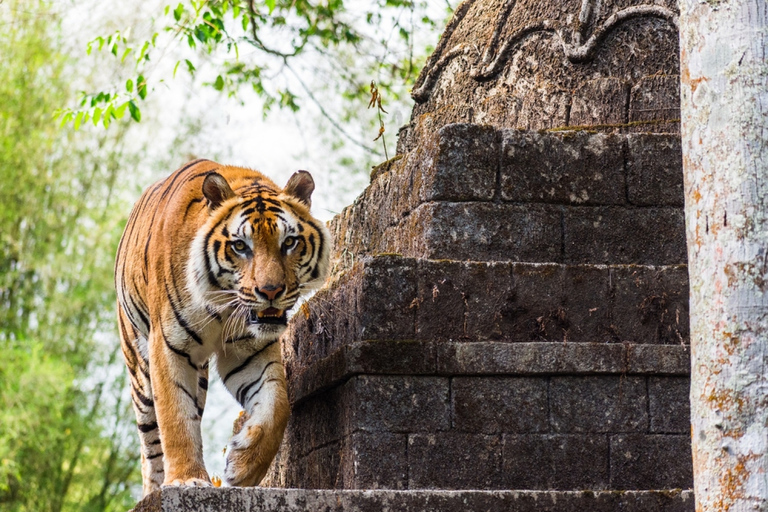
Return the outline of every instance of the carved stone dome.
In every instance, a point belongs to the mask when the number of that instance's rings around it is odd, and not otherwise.
[[[416,103],[410,124],[401,131],[399,151],[404,152],[413,148],[420,133],[430,133],[447,124],[461,122],[534,130],[585,127],[598,131],[631,132],[679,132],[679,59],[677,22],[678,12],[675,0],[568,0],[545,2],[534,0],[466,0],[457,8],[436,49],[423,70],[412,92]]]

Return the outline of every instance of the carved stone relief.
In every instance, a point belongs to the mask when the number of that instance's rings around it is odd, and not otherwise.
[[[643,1],[635,0],[566,0],[558,2],[543,2],[531,0],[466,0],[456,10],[435,51],[422,72],[412,92],[416,102],[411,124],[402,131],[399,148],[402,153],[412,147],[420,130],[432,131],[450,122],[469,122],[521,129],[552,129],[585,125],[602,131],[622,131],[677,132],[679,123],[678,88],[679,74],[677,10],[674,0]]]

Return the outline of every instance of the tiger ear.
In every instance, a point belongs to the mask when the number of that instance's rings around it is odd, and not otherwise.
[[[211,172],[206,177],[202,186],[202,191],[205,197],[208,201],[208,205],[210,209],[216,209],[225,201],[235,195],[235,194],[224,177],[216,172]]]
[[[295,197],[308,206],[311,206],[311,194],[313,193],[315,186],[313,179],[310,173],[304,170],[299,170],[292,175],[284,188],[283,192],[288,195]]]

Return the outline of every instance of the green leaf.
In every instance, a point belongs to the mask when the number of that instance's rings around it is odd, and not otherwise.
[[[224,81],[221,75],[218,75],[213,85],[214,89],[218,91],[222,91],[224,87]]]
[[[84,113],[85,112],[82,111],[78,112],[74,120],[74,128],[76,131],[79,130],[81,124],[83,120]]]
[[[182,3],[179,3],[177,7],[175,8],[173,12],[174,18],[177,22],[180,21],[182,15],[184,11],[184,7]]]
[[[174,67],[172,77],[175,78],[176,76],[177,71],[179,66],[181,62],[182,61],[177,61]]]
[[[146,41],[143,45],[137,58],[137,62],[141,61],[144,57],[146,54],[150,44],[150,42]]]
[[[129,102],[124,102],[126,103],[121,104],[118,108],[114,110],[115,115],[117,119],[121,119],[124,115]]]
[[[273,14],[272,13],[275,7],[275,0],[265,0],[265,2],[269,9],[269,14]]]
[[[114,107],[111,103],[105,111],[102,118],[102,121],[105,128],[108,128],[111,122],[112,118],[114,118]]]
[[[141,113],[139,107],[135,104],[133,100],[131,100],[128,104],[129,111],[131,116],[136,122],[140,122],[141,118]]]
[[[146,98],[147,93],[146,80],[143,75],[139,75],[136,82],[137,92],[140,98],[143,100]]]
[[[128,93],[132,93],[134,84],[132,79],[128,79],[126,82],[125,86],[126,90]]]
[[[190,60],[186,59],[185,58],[185,62],[187,66],[188,72],[193,76],[196,70],[196,68],[195,67]]]
[[[124,62],[132,50],[131,48],[126,48],[121,59],[121,62]]]
[[[102,109],[100,107],[96,107],[94,110],[93,115],[93,122],[94,126],[97,126],[101,117],[102,113]]]

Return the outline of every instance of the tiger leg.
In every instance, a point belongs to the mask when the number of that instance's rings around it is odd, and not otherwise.
[[[228,446],[224,477],[229,484],[235,486],[256,486],[263,479],[281,443],[288,419],[290,409],[287,395],[284,370],[282,363],[279,341],[272,341],[259,350],[244,353],[243,348],[234,348],[217,354],[217,368],[224,384],[245,410],[244,420],[231,439]]]
[[[211,482],[203,462],[202,439],[200,427],[203,408],[198,403],[199,373],[202,366],[195,363],[190,355],[184,349],[184,343],[177,347],[176,340],[169,340],[161,325],[156,333],[154,329],[150,332],[149,343],[150,371],[156,407],[157,423],[160,433],[164,455],[164,486],[210,486]]]
[[[122,349],[129,376],[133,406],[136,417],[141,448],[141,461],[143,488],[143,494],[146,495],[160,488],[164,478],[163,461],[163,455],[155,411],[150,379],[149,364],[146,358],[147,350],[147,340],[135,330],[125,316],[123,311],[119,307],[118,316]]]

